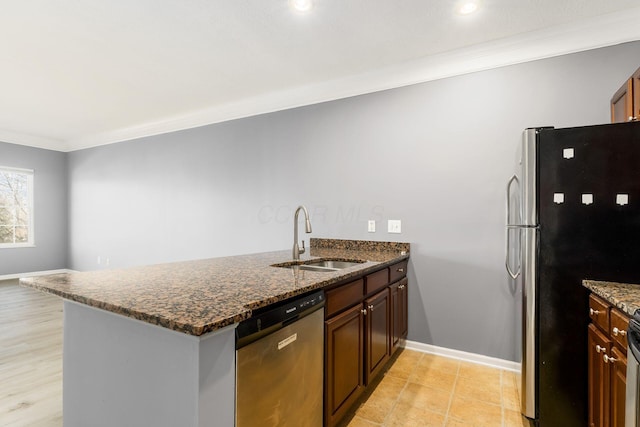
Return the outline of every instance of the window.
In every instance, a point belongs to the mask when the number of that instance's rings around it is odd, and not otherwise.
[[[34,244],[33,216],[33,171],[30,170],[0,167],[0,248],[26,246],[30,246]]]

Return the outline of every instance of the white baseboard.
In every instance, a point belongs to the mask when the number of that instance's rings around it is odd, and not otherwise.
[[[0,275],[0,281],[5,280],[9,280],[29,277],[33,277],[47,275],[73,272],[75,270],[65,269],[60,269],[56,270],[52,270],[33,272],[13,274],[9,275]]]
[[[505,370],[517,372],[521,372],[521,364],[516,362],[506,360],[473,353],[466,352],[413,341],[406,340],[405,344],[405,348],[425,353],[433,354],[445,357],[482,365],[494,367]]]

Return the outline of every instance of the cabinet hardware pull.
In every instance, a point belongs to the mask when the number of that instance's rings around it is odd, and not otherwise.
[[[370,311],[373,311],[374,309],[374,305],[369,305],[368,307]]]
[[[604,354],[603,357],[604,362],[607,363],[614,363],[618,360],[616,358],[610,357],[606,354]]]
[[[624,336],[626,335],[626,331],[625,330],[621,330],[616,327],[614,327],[612,331],[614,336],[618,336],[619,335]]]
[[[404,272],[404,268],[399,268],[398,267],[397,272]]]
[[[591,307],[589,310],[590,315],[592,316],[600,314],[600,311],[592,309]]]
[[[367,314],[367,310],[365,309],[363,309],[361,310],[362,314],[366,316]]]
[[[634,116],[629,116],[628,119],[629,122],[636,121],[638,120],[638,118]]]
[[[598,345],[596,345],[596,352],[599,353],[602,351],[605,351],[605,348]]]

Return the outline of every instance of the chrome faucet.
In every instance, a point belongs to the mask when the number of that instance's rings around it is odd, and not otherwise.
[[[305,252],[304,240],[302,240],[302,248],[299,247],[298,242],[298,218],[300,210],[304,211],[305,219],[305,232],[311,234],[312,230],[307,208],[301,205],[296,209],[294,217],[294,234],[293,257],[294,260],[300,260],[300,254]]]

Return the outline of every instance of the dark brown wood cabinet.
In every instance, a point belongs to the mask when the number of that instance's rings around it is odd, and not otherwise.
[[[609,416],[609,404],[610,398],[609,394],[610,378],[609,379],[610,372],[603,359],[603,355],[610,352],[611,342],[594,324],[590,324],[588,328],[588,350],[589,390],[588,394],[589,404],[589,427],[607,427]]]
[[[627,359],[623,353],[615,345],[611,351],[613,359],[608,363],[611,363],[610,384],[610,399],[611,427],[625,427],[625,407],[626,385],[626,379]]]
[[[325,322],[326,350],[325,395],[325,425],[333,425],[342,418],[354,402],[358,399],[364,388],[363,368],[364,340],[364,314],[359,304]]]
[[[615,93],[611,99],[611,122],[615,123],[640,120],[640,69],[638,69]]]
[[[336,425],[346,414],[366,388],[385,367],[396,349],[400,347],[402,338],[406,338],[408,327],[406,277],[407,261],[399,263],[338,285],[326,291],[325,326],[325,372],[324,425],[331,427]],[[398,280],[391,284],[391,277]]]
[[[379,373],[389,359],[391,354],[390,309],[390,295],[388,289],[384,289],[371,297],[366,299],[364,304],[366,312],[365,318],[366,330],[365,334],[366,352],[365,377],[365,383],[369,384],[374,377]]]
[[[408,283],[406,277],[398,282],[393,283],[389,288],[391,297],[391,315],[390,315],[392,323],[391,338],[391,353],[393,354],[400,346],[403,338],[406,338],[408,331],[408,291],[407,287]]]
[[[626,380],[626,369],[627,361],[626,357],[627,341],[626,335],[629,319],[626,315],[602,299],[592,294],[589,298],[589,315],[592,321],[588,328],[588,371],[589,427],[624,427]]]

